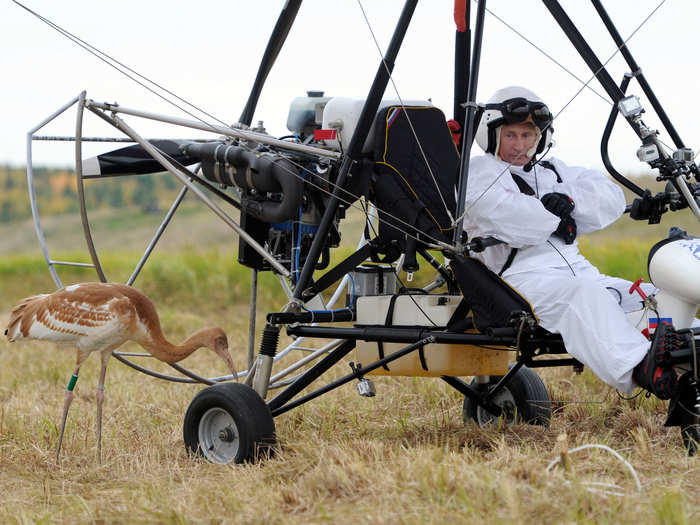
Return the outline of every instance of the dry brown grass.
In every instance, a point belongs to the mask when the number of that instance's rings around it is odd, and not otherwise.
[[[261,463],[235,466],[214,465],[186,456],[182,439],[182,422],[187,405],[200,387],[168,383],[143,376],[114,361],[108,371],[102,465],[95,464],[94,397],[98,360],[92,359],[84,366],[69,419],[60,465],[53,463],[64,385],[71,373],[73,354],[35,343],[11,346],[3,340],[0,345],[0,515],[3,523],[116,523],[318,523],[322,522],[417,523],[465,522],[568,523],[697,523],[700,518],[700,463],[684,454],[677,429],[663,428],[665,403],[643,398],[624,402],[588,373],[576,377],[567,368],[542,372],[556,403],[551,427],[518,426],[485,430],[461,422],[461,396],[438,380],[410,378],[377,379],[377,398],[360,398],[349,385],[278,417],[276,422],[279,440],[277,456]],[[643,482],[641,494],[619,461],[598,450],[572,455],[576,475],[566,476],[561,470],[545,473],[546,464],[555,456],[556,435],[567,432],[570,446],[598,442],[616,449],[631,462]],[[625,497],[589,493],[581,482],[587,480],[614,482],[624,487]],[[205,353],[188,358],[187,365],[206,372],[223,373],[215,357]],[[167,326],[165,331],[179,333],[204,322],[202,317],[171,315],[183,327]],[[245,347],[239,343],[233,348],[236,362],[245,362]],[[344,363],[320,381],[347,373]]]

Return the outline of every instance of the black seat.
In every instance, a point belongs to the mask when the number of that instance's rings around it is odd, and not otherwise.
[[[407,253],[409,269],[419,242],[451,241],[452,223],[450,215],[454,216],[456,208],[455,193],[459,169],[459,155],[441,109],[430,106],[389,106],[379,111],[374,126],[375,131],[373,149],[374,162],[370,198],[378,208],[380,221],[378,235],[379,242],[388,247],[383,262],[394,262],[402,252]]]

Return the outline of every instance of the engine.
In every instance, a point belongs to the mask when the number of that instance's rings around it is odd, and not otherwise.
[[[203,174],[210,181],[224,187],[232,188],[241,199],[241,227],[292,273],[294,282],[303,265],[317,231],[336,177],[338,167],[335,162],[313,158],[303,153],[292,152],[258,144],[222,141],[201,143],[189,142],[180,147],[183,153],[200,161]],[[299,112],[300,104],[296,99],[288,120],[300,128],[284,139],[298,142],[313,143],[313,130],[321,127],[315,122],[316,111],[310,112],[306,103],[301,116],[292,112]],[[238,261],[243,265],[260,270],[270,270],[270,264],[242,239],[239,243]],[[339,215],[335,219],[326,239],[318,269],[324,268],[329,264],[330,248],[338,246],[341,238],[338,229]],[[312,102],[327,100],[314,95]]]

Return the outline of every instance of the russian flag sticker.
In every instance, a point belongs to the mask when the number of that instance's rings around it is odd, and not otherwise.
[[[650,330],[655,330],[657,327],[659,323],[668,322],[666,323],[672,324],[672,318],[663,318],[651,317],[648,319],[649,329]]]

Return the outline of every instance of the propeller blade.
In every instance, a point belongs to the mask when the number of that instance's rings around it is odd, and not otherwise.
[[[82,160],[82,167],[83,177],[90,177],[114,175],[139,174],[146,174],[164,171],[162,165],[150,156],[142,146],[136,144]],[[183,140],[150,140],[149,142],[161,151],[183,165],[190,165],[196,163],[198,159],[188,157],[180,151],[180,146],[192,142]]]

